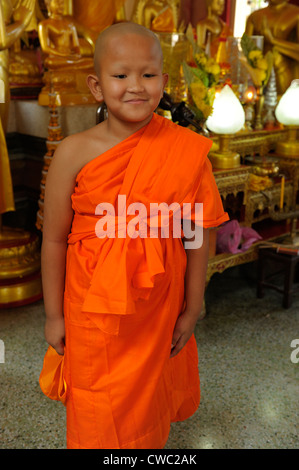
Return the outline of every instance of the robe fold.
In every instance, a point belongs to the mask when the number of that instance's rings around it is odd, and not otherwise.
[[[186,266],[186,255],[181,237],[168,237],[130,236],[125,231],[135,212],[126,213],[130,204],[140,203],[149,210],[150,203],[185,204],[203,203],[203,227],[214,227],[227,220],[207,156],[212,141],[155,114],[150,123],[114,147],[87,163],[78,174],[72,200],[74,216],[68,243],[64,303],[66,334],[64,370],[67,393],[66,401],[67,417],[67,448],[142,449],[162,449],[167,441],[171,422],[185,419],[193,414],[198,407],[200,398],[197,346],[193,335],[179,354],[170,360],[171,343],[175,324],[184,304],[184,278]],[[113,227],[101,239],[96,226],[110,211],[101,211],[104,202],[115,208],[116,229],[113,237]],[[144,221],[147,235],[150,218],[145,216]],[[159,229],[162,218],[153,222]]]

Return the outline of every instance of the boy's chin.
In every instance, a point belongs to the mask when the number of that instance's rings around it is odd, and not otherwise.
[[[150,120],[154,112],[154,111],[142,116],[131,116],[127,115],[121,120],[124,122],[135,124],[142,123]]]

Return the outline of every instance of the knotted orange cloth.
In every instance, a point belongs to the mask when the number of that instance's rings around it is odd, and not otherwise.
[[[127,207],[133,202],[142,202],[147,209],[150,203],[203,203],[203,227],[214,227],[227,220],[207,156],[212,141],[155,114],[149,124],[116,146],[87,163],[77,176],[76,185],[72,199],[74,218],[68,243],[64,306],[66,337],[64,376],[67,386],[67,448],[142,449],[163,448],[167,440],[171,421],[184,420],[197,410],[200,398],[197,348],[194,335],[178,355],[170,359],[171,344],[175,323],[184,303],[184,279],[186,264],[186,255],[181,238],[117,237],[97,238],[96,225],[101,218],[96,212],[97,205],[104,202],[116,206],[118,217],[121,208],[117,207],[118,195],[125,195]]]

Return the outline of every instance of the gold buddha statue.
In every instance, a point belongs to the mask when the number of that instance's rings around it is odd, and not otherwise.
[[[34,12],[28,25],[25,29],[22,35],[24,42],[21,47],[21,38],[17,39],[14,43],[9,52],[9,60],[10,58],[9,69],[10,83],[11,93],[15,95],[15,91],[19,89],[24,91],[23,86],[30,86],[39,88],[42,80],[42,73],[39,66],[37,52],[32,48],[28,46],[29,39],[28,38],[28,32],[37,30],[37,21],[43,17],[38,2],[35,2]],[[12,16],[14,17],[19,14],[17,12]]]
[[[94,99],[90,93],[86,84],[86,75],[94,70],[92,58],[82,56],[76,27],[70,16],[64,16],[64,0],[46,0],[46,5],[48,9],[49,18],[39,22],[38,27],[38,34],[42,50],[45,57],[44,62],[44,66],[47,71],[44,75],[45,86],[42,90],[39,96],[39,104],[48,106],[49,102],[49,92],[52,84],[55,90],[57,99],[57,105],[66,105],[94,103]]]
[[[81,25],[98,34],[116,21],[117,15],[119,11],[124,5],[126,0],[64,0],[72,4],[68,14],[71,14],[74,19]],[[123,17],[118,19],[124,19]]]
[[[161,32],[175,32],[178,28],[179,6],[179,0],[136,0],[132,16],[132,21],[142,25],[154,31]]]
[[[14,201],[8,154],[7,150],[5,134],[7,129],[10,101],[9,72],[9,50],[21,35],[28,25],[31,19],[34,9],[35,0],[24,0],[19,3],[16,10],[10,0],[0,0],[0,77],[1,83],[4,87],[4,96],[1,97],[0,108],[0,219],[2,213],[14,210]]]
[[[290,84],[293,79],[299,77],[299,7],[288,3],[288,0],[269,0],[269,5],[265,8],[255,11],[248,17],[245,31],[247,35],[260,35],[264,36],[264,50],[265,54],[269,50],[273,50],[274,60],[274,69],[276,74],[277,90],[279,94],[283,94]]]
[[[198,22],[196,28],[198,45],[202,48],[206,48],[209,43],[210,52],[211,57],[216,57],[218,52],[221,41],[225,41],[228,36],[232,36],[233,34],[229,26],[219,17],[223,14],[225,6],[225,0],[206,0],[207,12],[207,16]]]
[[[38,85],[42,82],[42,77],[41,72],[38,65],[36,51],[28,49],[22,50],[21,45],[21,41],[19,38],[15,43],[10,51],[9,78],[10,76],[10,88],[13,89],[22,88],[23,85]]]

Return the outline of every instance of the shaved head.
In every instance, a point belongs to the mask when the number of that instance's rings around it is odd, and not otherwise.
[[[136,23],[130,22],[121,22],[113,25],[104,30],[99,36],[96,42],[94,56],[94,66],[97,76],[100,72],[100,66],[101,60],[105,53],[108,47],[109,42],[116,38],[124,43],[126,35],[133,35],[140,36],[144,38],[148,38],[153,44],[156,48],[157,52],[157,59],[161,60],[161,67],[163,62],[163,56],[162,51],[159,40],[155,34],[151,31],[143,26]]]

